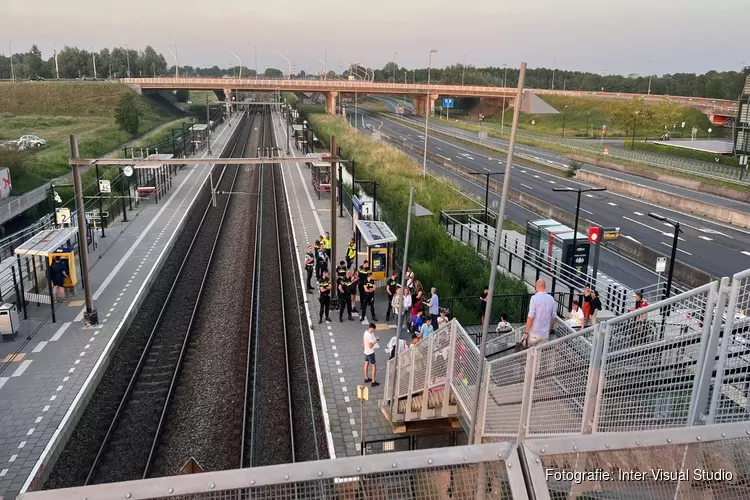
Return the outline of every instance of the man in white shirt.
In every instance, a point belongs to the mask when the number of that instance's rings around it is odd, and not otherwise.
[[[530,300],[529,310],[524,337],[527,341],[527,345],[530,346],[548,341],[550,331],[555,328],[556,316],[556,303],[553,297],[546,292],[546,282],[541,279],[536,282],[536,293]]]
[[[572,307],[571,311],[568,318],[566,322],[571,328],[576,329],[581,329],[584,325],[584,318],[585,318],[583,310],[579,306],[578,301],[574,301]]]
[[[376,387],[380,385],[376,380],[376,362],[375,351],[377,343],[379,339],[373,334],[376,329],[376,325],[374,323],[370,323],[368,329],[364,332],[363,339],[363,345],[365,358],[364,367],[364,382],[366,383],[370,382],[372,387]],[[371,364],[372,370],[372,376],[368,377],[368,368]]]

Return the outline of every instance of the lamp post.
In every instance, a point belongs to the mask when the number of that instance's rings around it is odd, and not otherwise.
[[[590,123],[590,111],[587,111],[587,123],[586,134],[586,138],[588,138],[589,127]]]
[[[287,79],[291,79],[292,66],[290,60],[279,52],[277,52],[275,53],[284,59],[285,59],[288,64],[288,74]]]
[[[462,73],[461,84],[463,87],[464,83],[465,72],[466,62],[466,54],[464,54],[464,57],[462,67]]]
[[[129,53],[129,49],[127,45],[125,45],[126,49],[126,53],[127,69],[127,73],[129,79],[131,75],[130,64]]]
[[[96,51],[95,53],[93,46],[92,48],[92,52],[93,70],[93,78],[96,79],[97,79],[96,59]]]
[[[15,77],[13,61],[12,45],[12,41],[9,41],[8,45],[9,47],[9,55],[11,70],[11,81],[15,82]]]
[[[503,104],[501,116],[501,136],[502,136],[504,128],[504,121],[505,107],[506,101],[505,92],[507,81],[507,64],[503,64],[504,69],[503,90],[504,88],[503,95]]]
[[[568,107],[568,105],[566,105],[564,106],[563,115],[562,136],[560,137],[564,138],[565,136],[565,131],[566,115],[566,111]]]
[[[315,56],[308,56],[318,61],[324,65],[323,69],[324,75],[324,79],[327,79],[326,74],[327,76],[327,66],[326,61],[320,59]]]
[[[425,106],[425,123],[424,140],[423,163],[423,178],[426,178],[427,147],[428,127],[429,118],[431,110],[430,103],[430,96],[429,89],[430,85],[431,67],[431,62],[432,54],[437,52],[437,49],[431,49],[429,53],[428,60],[428,75],[426,95]]]
[[[239,56],[238,56],[232,51],[227,49],[227,51],[237,59],[239,63],[239,70],[238,79],[241,79],[242,63],[242,62]]]
[[[577,242],[578,228],[581,197],[582,193],[601,191],[606,191],[606,188],[578,188],[576,189],[568,187],[564,188],[553,188],[553,191],[558,192],[577,192],[577,198],[573,236],[573,248],[572,261],[568,264],[572,267],[575,267],[575,258]]]
[[[485,194],[484,215],[484,223],[488,225],[488,207],[489,187],[490,177],[494,175],[505,175],[505,172],[470,172],[469,175],[482,175],[486,176],[486,190]]]
[[[663,299],[669,298],[671,291],[674,267],[678,242],[679,242],[679,235],[681,231],[679,222],[670,219],[655,213],[648,213],[648,216],[662,222],[672,225],[674,229],[672,247],[666,287]]]
[[[553,69],[551,86],[551,90],[554,90],[554,85],[556,66],[556,60],[557,59],[553,58]]]
[[[648,90],[647,92],[649,96],[651,93],[651,85],[653,72],[652,71],[652,61],[648,60],[649,66],[649,72],[650,70],[649,77]]]
[[[59,74],[58,55],[57,56],[56,45],[54,51],[54,56],[56,75],[56,79],[59,80],[60,78]]]
[[[712,133],[712,128],[709,127],[707,130],[708,134],[708,138],[710,141],[711,131]]]
[[[174,53],[168,46],[167,49],[173,57],[175,60],[175,78],[179,78],[179,67],[178,60],[176,52],[177,49],[175,44],[175,49]]]
[[[394,50],[393,57],[393,82],[395,85],[395,80],[397,68],[396,61],[397,52],[395,51]]]
[[[634,114],[634,120],[632,137],[631,146],[631,150],[635,149],[634,148],[635,136],[636,129],[637,117],[640,111],[636,110]]]

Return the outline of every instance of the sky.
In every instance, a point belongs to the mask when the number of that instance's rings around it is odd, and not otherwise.
[[[259,71],[271,66],[287,71],[288,64],[277,52],[290,59],[296,71],[318,72],[324,66],[313,57],[326,61],[329,70],[340,71],[353,62],[380,69],[395,56],[398,66],[427,67],[429,49],[437,49],[432,65],[439,67],[462,62],[476,66],[519,66],[525,60],[530,68],[543,67],[614,74],[702,73],[709,70],[739,70],[750,62],[750,53],[745,24],[750,17],[750,0],[629,0],[623,3],[606,0],[383,0],[368,2],[353,0],[280,1],[216,0],[130,0],[123,2],[92,0],[0,0],[0,53],[7,53],[10,40],[15,52],[27,51],[35,42],[46,56],[68,44],[87,49],[127,45],[141,49],[149,44],[173,63],[167,48],[177,51],[180,65],[229,67],[239,63],[228,51],[236,52],[246,67],[254,68],[256,46]]]

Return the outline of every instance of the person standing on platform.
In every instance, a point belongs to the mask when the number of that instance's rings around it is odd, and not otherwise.
[[[369,267],[369,260],[364,260],[362,265],[358,267],[357,271],[358,275],[359,292],[360,296],[360,301],[362,304],[362,298],[364,291],[364,285],[367,281],[367,277],[371,274]]]
[[[339,281],[347,276],[347,269],[344,261],[340,261],[340,265],[336,267],[336,273],[337,287],[339,282]]]
[[[327,322],[332,322],[329,316],[330,302],[330,295],[332,287],[331,283],[329,279],[327,270],[323,270],[321,279],[318,284],[320,294],[319,298],[320,308],[319,324],[323,322],[323,318],[325,318]]]
[[[375,335],[376,326],[374,323],[370,323],[363,336],[363,345],[365,358],[364,367],[364,383],[371,383],[372,388],[380,385],[376,380],[376,362],[375,351],[379,339]],[[372,374],[370,377],[367,368],[371,366],[372,368]]]
[[[351,302],[350,296],[352,289],[351,272],[347,270],[345,276],[339,280],[338,285],[339,296],[338,300],[339,306],[339,316],[340,322],[343,322],[343,314],[345,309],[347,310],[348,320],[353,321]]]
[[[351,268],[356,256],[356,246],[354,238],[350,238],[350,240],[346,248],[346,262],[347,270]]]
[[[431,295],[429,301],[429,312],[432,326],[437,325],[437,322],[440,310],[439,307],[439,297],[436,292],[436,288],[432,286],[431,291]]]
[[[388,295],[388,303],[386,313],[386,322],[390,321],[390,316],[393,308],[392,303],[396,294],[396,290],[400,286],[398,282],[398,274],[394,271],[391,276],[386,282],[386,291]],[[394,314],[398,315],[397,310]]]
[[[359,280],[360,280],[358,271],[355,269],[352,273],[350,291],[351,309],[353,313],[358,314],[359,310],[356,308],[356,304],[357,296],[359,288]]]
[[[313,291],[311,284],[313,269],[315,262],[315,258],[312,246],[308,245],[304,263],[306,272],[306,284],[308,293],[312,293]]]
[[[366,315],[366,310],[369,304],[371,316],[372,321],[378,321],[375,314],[374,307],[374,295],[376,288],[376,286],[372,278],[372,274],[367,274],[367,280],[364,284],[363,289],[363,295],[361,301],[361,314],[360,321],[364,323]]]
[[[49,270],[50,280],[53,286],[54,297],[58,303],[59,302],[58,297],[59,296],[58,292],[62,292],[62,297],[61,301],[66,301],[67,299],[65,287],[65,280],[68,276],[66,268],[66,264],[62,261],[59,255],[55,257],[55,258]]]
[[[412,296],[411,292],[408,287],[406,289],[401,291],[402,295],[403,319],[403,325],[404,329],[409,330],[411,323],[412,317],[411,313],[412,307]]]
[[[479,305],[479,309],[481,320],[480,324],[484,325],[484,316],[486,308],[488,294],[489,292],[489,287],[485,286],[482,293],[479,298],[480,302]]]
[[[329,273],[329,263],[327,254],[323,248],[321,248],[318,253],[319,262],[321,277],[325,273]]]
[[[329,261],[330,261],[331,255],[331,241],[329,232],[325,232],[325,235],[322,240],[323,246],[324,249]]]
[[[550,332],[554,330],[556,325],[556,303],[553,297],[546,292],[546,282],[541,279],[535,283],[536,293],[530,300],[529,309],[525,331],[522,341],[526,341],[528,347],[538,344],[547,342],[549,339]]]
[[[319,280],[321,279],[320,260],[320,252],[322,248],[322,242],[323,236],[318,236],[315,241],[313,247],[315,258],[315,265],[316,279]]]

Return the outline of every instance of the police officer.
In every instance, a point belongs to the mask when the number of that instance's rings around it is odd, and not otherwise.
[[[331,241],[329,232],[325,232],[325,235],[322,240],[323,246],[327,255],[327,256],[330,261],[331,255]]]
[[[307,292],[310,293],[314,291],[311,285],[311,281],[315,259],[312,246],[308,245],[307,250],[305,256],[305,261],[304,261],[306,273],[307,281],[306,280],[307,288]]]
[[[327,322],[332,322],[329,316],[330,302],[330,297],[332,286],[328,276],[327,270],[324,270],[318,284],[320,294],[319,298],[320,308],[319,324],[323,322],[324,315]]]
[[[318,252],[318,259],[321,278],[324,273],[328,274],[329,270],[329,266],[328,257],[324,249],[322,247]]]
[[[345,308],[347,311],[349,321],[355,320],[352,316],[352,311],[350,295],[353,289],[351,278],[351,271],[345,271],[344,277],[340,280],[338,285],[339,295],[338,299],[339,301],[339,316],[340,322],[343,322],[343,315]]]
[[[346,259],[347,269],[350,269],[356,256],[356,246],[354,238],[350,238],[350,240],[346,248]]]
[[[388,297],[388,301],[386,313],[386,322],[390,321],[390,317],[392,310],[392,302],[398,286],[400,286],[398,280],[398,274],[394,271],[391,276],[386,282],[386,290]]]
[[[371,315],[371,321],[378,321],[375,315],[374,308],[374,295],[376,287],[371,274],[367,275],[367,280],[364,284],[364,293],[362,297],[361,304],[362,309],[361,314],[360,321],[364,321],[366,314],[366,309],[369,304]]]
[[[337,287],[341,280],[347,276],[347,270],[346,265],[344,261],[340,261],[339,265],[336,268],[336,275]]]
[[[353,313],[360,313],[356,307],[356,297],[358,292],[359,286],[359,280],[360,280],[358,271],[356,269],[352,272],[351,277],[350,294],[351,308]]]
[[[369,260],[364,260],[362,265],[358,267],[357,271],[358,275],[359,292],[360,296],[360,301],[362,304],[362,298],[364,294],[364,286],[366,282],[368,277],[371,273],[371,270],[369,268]]]
[[[316,279],[319,280],[321,279],[320,263],[319,254],[320,256],[320,251],[323,247],[322,242],[323,236],[318,236],[313,246],[314,253],[315,257],[315,265]]]

